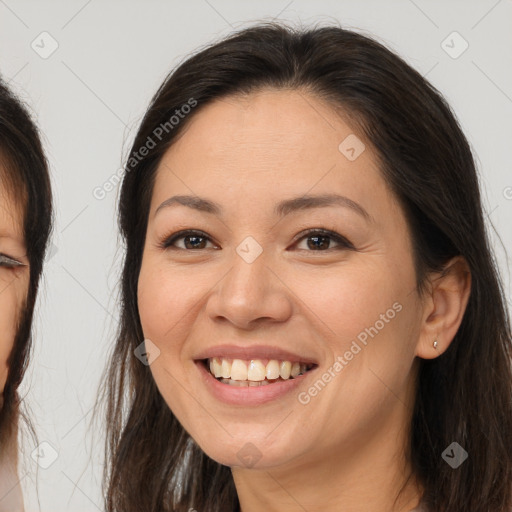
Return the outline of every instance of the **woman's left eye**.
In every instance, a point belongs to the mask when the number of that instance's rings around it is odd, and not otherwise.
[[[311,243],[307,242],[307,247],[313,251],[319,252],[323,252],[337,248],[327,247],[331,245],[330,241],[335,241],[338,245],[338,249],[353,249],[354,247],[348,240],[337,233],[324,229],[311,229],[301,233],[301,236],[296,241],[300,241],[304,239],[311,240]],[[164,249],[170,248],[183,250],[192,249],[206,249],[205,245],[206,241],[212,241],[204,232],[193,230],[185,230],[174,234],[164,240],[159,246]],[[185,240],[184,247],[178,247],[175,245],[178,240]]]
[[[354,249],[354,246],[344,237],[332,231],[323,229],[312,229],[307,231],[299,238],[299,242],[304,239],[308,240],[307,246],[317,252],[325,252],[325,250],[340,249]],[[326,247],[326,245],[330,245],[329,240],[333,240],[338,244],[337,248]],[[313,243],[308,243],[310,239]]]
[[[0,254],[0,267],[13,268],[21,266],[24,266],[25,264],[4,254]]]

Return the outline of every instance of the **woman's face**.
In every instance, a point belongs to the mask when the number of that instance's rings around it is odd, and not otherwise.
[[[8,376],[8,369],[7,362],[14,343],[19,315],[28,290],[29,280],[29,269],[22,227],[22,213],[0,180],[0,394],[3,390]]]
[[[159,390],[178,420],[210,457],[228,466],[282,467],[371,450],[405,424],[414,398],[413,381],[423,308],[416,294],[411,242],[403,213],[382,179],[370,146],[325,103],[298,91],[262,91],[242,99],[231,97],[212,103],[196,114],[180,139],[166,153],[157,171],[138,286],[138,305],[152,373]],[[217,356],[215,371],[234,378],[231,385],[211,376],[201,360]],[[300,362],[317,365],[294,379],[285,378],[301,370]],[[170,235],[186,229],[202,232],[171,240]],[[333,231],[331,238],[318,233],[303,233],[308,229]],[[336,195],[342,198],[329,203],[313,199]],[[185,205],[169,199],[174,196],[190,196]],[[246,378],[257,383],[265,376],[267,385],[248,385]]]

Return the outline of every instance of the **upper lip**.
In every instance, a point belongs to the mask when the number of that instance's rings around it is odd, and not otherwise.
[[[267,345],[259,345],[243,346],[228,344],[224,344],[211,347],[197,354],[194,359],[199,360],[217,357],[221,358],[251,360],[252,359],[271,359],[314,364],[318,364],[316,359],[312,357],[299,354],[278,347]]]

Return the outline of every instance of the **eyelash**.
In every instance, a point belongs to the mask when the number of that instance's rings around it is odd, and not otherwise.
[[[16,268],[20,266],[23,266],[23,263],[7,255],[0,253],[0,268]]]
[[[355,249],[353,245],[344,237],[332,231],[321,228],[311,228],[300,233],[298,237],[294,243],[298,243],[303,239],[314,235],[328,237],[330,238],[340,245],[340,247],[323,250],[311,250],[303,249],[309,252],[329,252],[333,250],[350,249]],[[194,252],[205,249],[186,249],[174,247],[171,245],[178,240],[193,235],[201,237],[211,241],[210,237],[205,233],[199,230],[182,230],[165,238],[158,246],[162,249],[170,249],[190,252]]]

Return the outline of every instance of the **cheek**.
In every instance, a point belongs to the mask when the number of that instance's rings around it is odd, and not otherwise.
[[[138,304],[139,314],[145,338],[149,338],[157,344],[161,350],[168,350],[178,344],[169,344],[168,339],[179,340],[183,336],[187,326],[188,313],[190,313],[194,303],[193,285],[189,276],[184,272],[175,272],[164,264],[156,262],[153,264],[148,258],[141,267],[138,284]]]
[[[315,323],[323,332],[322,337],[334,362],[341,355],[346,365],[342,371],[353,383],[360,382],[361,390],[372,383],[375,378],[369,369],[373,370],[392,382],[406,374],[413,358],[414,305],[409,276],[398,275],[381,263],[378,267],[367,265],[363,267],[344,268],[324,275],[308,276],[296,281],[299,285],[294,290],[305,305],[306,315],[311,318],[316,317]],[[338,384],[342,384],[343,379],[338,379]]]
[[[186,380],[186,369],[184,365],[186,357],[183,348],[192,328],[193,318],[192,308],[197,299],[190,291],[192,286],[191,279],[183,272],[175,272],[166,265],[159,264],[156,260],[153,265],[148,258],[143,264],[139,275],[138,288],[138,308],[144,339],[148,339],[157,346],[160,351],[158,357],[150,364],[150,372],[160,392],[168,406],[185,427],[194,424],[194,419],[188,419],[191,410],[190,397],[190,392],[183,393],[183,387],[180,383]]]
[[[3,290],[0,294],[0,391],[3,391],[4,386],[7,379],[7,371],[8,373],[7,361],[12,349],[16,333],[16,321],[19,307],[17,298],[14,287],[6,288],[2,286]]]
[[[395,285],[386,279],[383,271],[372,267],[352,268],[347,267],[322,273],[301,274],[300,279],[295,279],[296,285],[294,291],[305,306],[307,317],[314,313],[321,322],[328,338],[333,340],[336,349],[343,348],[344,340],[351,339],[378,320],[380,315],[390,308],[399,296]]]
[[[359,431],[362,425],[375,425],[379,417],[397,401],[395,395],[402,397],[414,357],[413,349],[415,313],[414,296],[410,292],[409,281],[404,275],[398,276],[381,264],[378,269],[367,266],[357,269],[344,268],[325,277],[303,280],[297,289],[297,294],[307,306],[307,314],[323,332],[322,340],[328,347],[332,362],[325,374],[325,382],[329,382],[317,398],[306,389],[316,414],[323,419],[318,424],[333,422],[345,426],[347,436]],[[346,411],[352,411],[348,419]]]
[[[160,276],[155,270],[148,265],[143,264],[140,272],[138,284],[138,306],[141,323],[145,338],[149,338],[158,337],[158,333],[162,331],[169,316],[163,313],[167,311],[170,315],[173,310],[172,305],[168,303],[170,298],[166,292],[168,285],[164,276]]]

